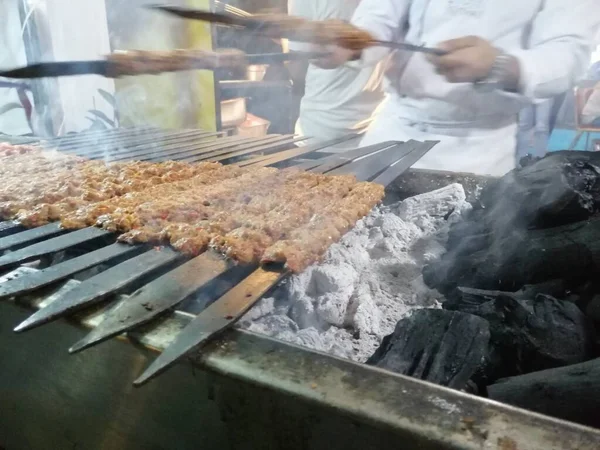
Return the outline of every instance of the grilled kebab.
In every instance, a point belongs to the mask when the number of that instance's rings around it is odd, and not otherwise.
[[[120,234],[118,240],[129,243],[167,243],[185,254],[196,255],[211,248],[241,263],[285,264],[290,271],[298,272],[322,257],[331,243],[336,241],[384,197],[383,186],[371,183],[358,183],[353,176],[332,176],[291,169],[280,170],[271,168],[252,169],[211,163],[190,164],[177,162],[153,163],[136,162],[108,164],[36,149],[20,149],[3,146],[0,150],[0,172],[7,182],[0,189],[0,214],[3,219],[16,219],[29,228],[60,219],[63,228],[76,229],[94,225]]]

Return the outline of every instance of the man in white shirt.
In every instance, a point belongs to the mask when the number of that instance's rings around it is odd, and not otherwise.
[[[396,51],[392,67],[387,78],[389,95],[363,141],[364,145],[389,140],[437,140],[441,142],[414,167],[502,175],[515,166],[516,120],[519,111],[532,101],[551,98],[572,88],[588,66],[595,34],[600,25],[600,6],[596,0],[378,0],[362,0],[352,19],[354,25],[370,32],[377,39],[440,47],[449,53],[441,58]],[[319,63],[325,67],[335,67],[359,56],[361,61],[348,63],[366,65],[378,63],[390,52],[383,48],[369,48],[360,55],[348,50],[335,49],[332,57]]]
[[[342,66],[332,70],[325,70],[310,63],[306,71],[305,82],[305,92],[301,102],[299,118],[295,128],[297,134],[324,140],[336,139],[352,132],[363,132],[370,123],[375,110],[382,101],[384,96],[382,87],[383,71],[380,64],[362,68],[358,67]],[[349,21],[361,0],[288,0],[288,11],[290,15],[303,17],[312,20],[326,20],[331,19]],[[290,41],[290,51],[312,51],[312,46]]]

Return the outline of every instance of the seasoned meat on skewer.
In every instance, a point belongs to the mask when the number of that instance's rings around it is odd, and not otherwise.
[[[110,164],[31,149],[14,151],[4,146],[0,148],[0,173],[6,182],[0,188],[0,214],[4,218],[15,218],[29,228],[60,220],[63,228],[76,229],[94,225],[119,234],[118,240],[127,243],[165,243],[187,255],[197,255],[211,248],[240,263],[259,264],[284,264],[290,270],[297,272],[323,257],[330,244],[336,241],[383,198],[383,187],[372,183],[358,183],[353,176],[332,176],[289,169],[280,170],[269,168],[254,169],[210,163],[189,164],[176,162],[152,163],[137,162]]]
[[[189,179],[201,173],[222,167],[213,163],[188,164],[175,162],[153,163],[132,162],[128,163],[106,164],[99,161],[89,161],[75,166],[54,171],[47,171],[43,177],[36,177],[24,187],[18,188],[17,182],[0,187],[0,211],[0,216],[4,219],[15,218],[24,225],[29,227],[38,226],[64,217],[79,208],[133,192],[139,192],[157,185],[171,184],[173,181]],[[72,217],[66,220],[67,227],[73,227],[74,222]],[[49,214],[52,210],[56,214]]]
[[[285,15],[256,15],[251,18],[262,22],[263,25],[260,30],[261,35],[277,39],[281,38],[285,38],[296,41],[313,43],[321,45],[335,45],[352,50],[360,51],[365,49],[374,44],[375,38],[368,32],[343,21],[337,20],[313,21],[302,18]]]

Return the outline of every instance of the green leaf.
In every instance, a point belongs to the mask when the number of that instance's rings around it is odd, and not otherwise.
[[[89,111],[88,112],[101,120],[107,124],[112,127],[115,127],[115,122],[108,117],[104,112],[94,109]]]
[[[11,102],[13,103],[9,103],[2,106],[0,106],[0,115],[2,115],[10,111],[17,109],[23,109],[23,107],[21,104],[16,102]]]
[[[92,124],[89,129],[90,130],[104,130],[108,129],[107,125],[103,122],[100,120],[96,118],[86,117],[86,119],[93,123]]]
[[[98,89],[98,93],[115,109],[117,108],[117,105],[115,97],[105,90],[102,89]]]

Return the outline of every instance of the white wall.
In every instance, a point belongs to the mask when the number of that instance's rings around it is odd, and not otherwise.
[[[0,68],[7,68],[17,67],[26,63],[26,59],[20,27],[21,27],[18,9],[16,0],[0,0]],[[0,132],[13,135],[20,135],[30,133],[31,131],[25,117],[25,113],[21,108],[7,113],[0,116]],[[9,103],[19,103],[17,95],[14,89],[0,88],[0,108]]]

